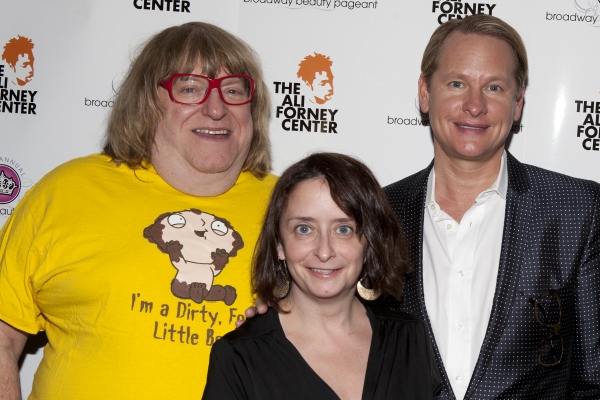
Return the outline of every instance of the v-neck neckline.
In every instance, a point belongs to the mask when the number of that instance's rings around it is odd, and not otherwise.
[[[367,364],[363,386],[363,391],[361,397],[362,400],[367,400],[372,399],[375,393],[376,382],[367,381],[374,379],[379,375],[379,371],[371,371],[377,367],[375,364],[375,357],[376,351],[375,347],[378,341],[379,333],[378,324],[376,324],[375,317],[372,311],[368,306],[363,304],[372,329],[372,333]],[[273,311],[274,315],[274,321],[277,327],[277,331],[281,336],[282,343],[287,347],[290,352],[304,368],[307,374],[312,375],[322,388],[321,389],[328,393],[332,399],[342,400],[337,394],[314,370],[302,356],[298,350],[290,340],[286,336],[280,321],[279,315],[275,310],[269,309]]]

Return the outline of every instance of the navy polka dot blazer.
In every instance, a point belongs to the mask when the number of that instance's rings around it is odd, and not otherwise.
[[[465,399],[600,399],[600,187],[598,183],[574,178],[521,163],[508,153],[508,189],[501,256],[492,311],[486,334]],[[386,187],[386,194],[405,231],[413,269],[407,279],[402,302],[386,301],[390,307],[421,316],[431,330],[424,302],[422,278],[422,256],[423,226],[427,180],[433,163],[428,168]],[[540,343],[554,331],[537,323],[534,310],[534,299],[552,289],[558,290],[562,308],[561,329],[564,351],[561,363],[550,367],[539,365],[538,350]],[[444,390],[439,399],[455,399],[434,341],[435,352],[444,382]]]

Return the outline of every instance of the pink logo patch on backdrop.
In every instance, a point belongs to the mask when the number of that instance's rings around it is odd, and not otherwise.
[[[16,199],[20,192],[21,186],[21,181],[19,176],[15,170],[8,165],[0,164],[0,204],[7,204],[11,202]]]

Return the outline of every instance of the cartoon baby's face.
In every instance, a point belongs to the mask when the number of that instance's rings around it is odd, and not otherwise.
[[[161,222],[165,226],[162,236],[164,242],[174,241],[178,241],[183,247],[181,251],[184,259],[188,262],[196,263],[209,264],[213,262],[211,254],[218,249],[223,249],[228,253],[232,251],[234,242],[233,231],[225,220],[218,218],[211,214],[191,211],[183,211],[166,216]]]

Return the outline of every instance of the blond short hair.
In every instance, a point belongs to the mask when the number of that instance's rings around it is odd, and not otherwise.
[[[260,178],[264,177],[271,170],[271,156],[268,123],[270,100],[268,91],[256,53],[242,40],[215,25],[201,22],[191,22],[181,25],[168,28],[151,37],[143,46],[133,62],[127,75],[119,88],[108,123],[103,150],[115,163],[124,163],[132,168],[143,167],[145,162],[152,162],[151,153],[155,131],[163,111],[159,102],[157,89],[160,83],[175,73],[191,73],[200,59],[204,75],[214,78],[223,69],[232,74],[246,74],[252,76],[256,86],[255,92],[250,106],[253,124],[253,136],[249,152],[242,169]]]
[[[528,80],[528,64],[526,48],[521,37],[515,29],[497,17],[483,14],[478,14],[459,19],[449,20],[441,25],[434,31],[424,52],[421,65],[421,75],[428,85],[432,75],[438,69],[441,50],[446,39],[451,33],[456,32],[486,36],[490,36],[504,41],[510,45],[513,50],[515,57],[515,64],[514,76],[519,88],[526,87]]]

